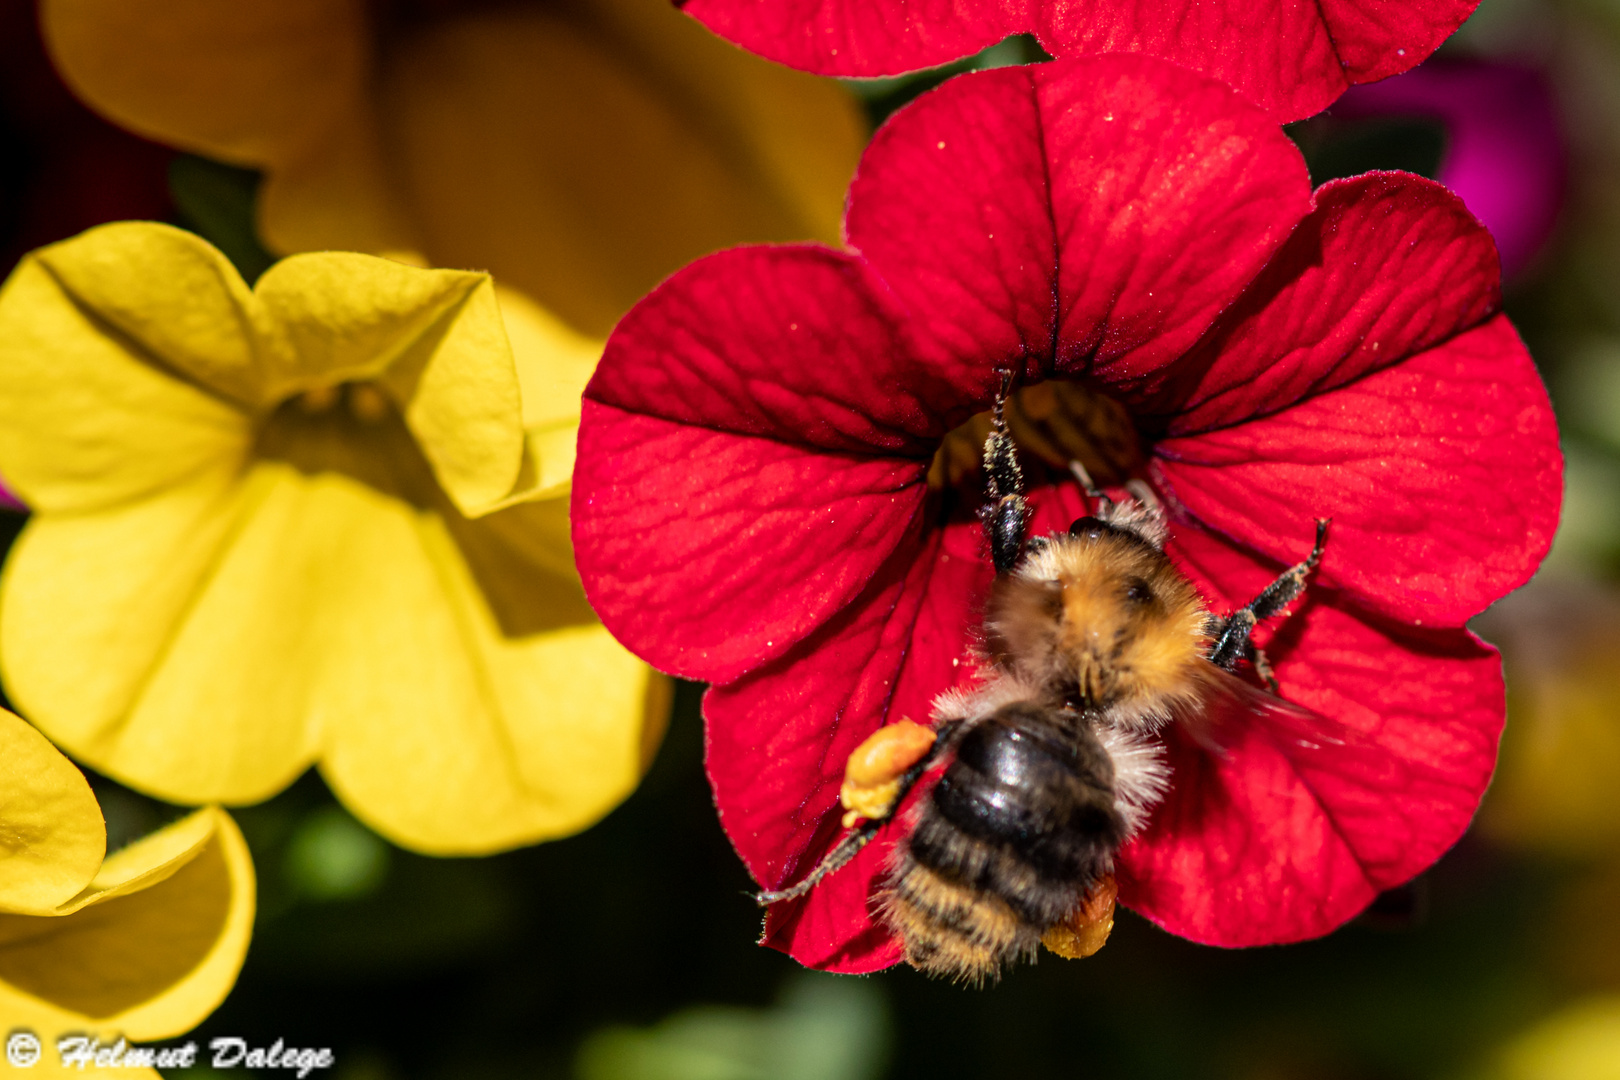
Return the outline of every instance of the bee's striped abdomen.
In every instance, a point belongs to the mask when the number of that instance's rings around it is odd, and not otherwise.
[[[903,845],[885,902],[886,917],[905,942],[908,961],[925,970],[975,980],[994,974],[1008,961],[1033,954],[1044,932],[1067,917],[1087,890],[1112,868],[1112,859],[1126,831],[1115,808],[1112,764],[1087,725],[1059,723],[1052,711],[1035,702],[1013,702],[976,724],[959,742],[956,757],[921,808],[915,829]]]

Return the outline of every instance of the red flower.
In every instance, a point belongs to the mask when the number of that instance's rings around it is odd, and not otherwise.
[[[1473,11],[1479,0],[1317,0],[1308,4],[1265,0],[860,0],[676,0],[677,5],[721,36],[770,59],[818,74],[862,77],[892,75],[968,56],[1013,34],[1029,32],[1054,56],[1083,56],[1115,51],[1139,52],[1165,59],[1222,79],[1286,121],[1318,113],[1351,85],[1374,81],[1410,69],[1431,54]]]
[[[773,889],[803,878],[838,836],[837,794],[847,754],[883,722],[927,718],[935,695],[970,678],[969,644],[992,574],[972,509],[930,491],[925,476],[945,434],[992,403],[1002,368],[1020,380],[1073,379],[1124,404],[1150,451],[1149,477],[1173,512],[1170,553],[1218,612],[1232,610],[1309,549],[1315,516],[1333,518],[1332,540],[1306,599],[1268,646],[1284,696],[1360,733],[1358,750],[1257,721],[1219,758],[1169,732],[1173,790],[1120,857],[1121,900],[1173,932],[1208,943],[1244,945],[1320,936],[1431,863],[1465,830],[1492,771],[1504,705],[1498,657],[1462,624],[1531,574],[1551,541],[1562,484],[1556,430],[1543,385],[1499,305],[1497,256],[1487,233],[1443,187],[1408,174],[1372,174],[1310,190],[1302,158],[1271,120],[1225,87],[1154,59],[1114,56],[966,75],[917,100],[877,133],[849,193],[845,251],[807,245],[735,248],[688,265],[642,301],[617,328],[587,393],[572,497],[577,558],[591,601],[613,633],[658,668],[714,683],[706,699],[709,773],[724,826],[759,883]],[[899,948],[869,907],[892,843],[893,828],[801,901],[773,908],[766,941],[815,967],[861,972],[896,962]],[[1084,511],[1074,483],[1035,488],[1035,533],[1064,528]]]

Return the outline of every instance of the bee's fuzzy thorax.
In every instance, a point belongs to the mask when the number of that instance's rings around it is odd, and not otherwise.
[[[1198,705],[1200,682],[1192,675],[1205,661],[1207,612],[1197,592],[1141,531],[1116,527],[1094,536],[1053,535],[1033,548],[1014,573],[998,578],[988,605],[985,642],[991,662],[1025,683],[1046,687],[1069,687],[1080,707],[1098,710],[1109,723],[1151,729]],[[1143,530],[1163,521],[1154,511],[1144,510]]]

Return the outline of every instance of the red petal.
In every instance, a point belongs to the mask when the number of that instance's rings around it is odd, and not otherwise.
[[[864,77],[891,75],[944,63],[973,53],[1029,27],[1028,0],[767,0],[675,0],[676,5],[719,35],[769,59],[818,74]]]
[[[1296,120],[1322,110],[1352,84],[1376,80],[1413,67],[1433,52],[1472,12],[1478,0],[1410,0],[1370,4],[1363,0],[1325,0],[1312,4],[1257,4],[1240,0],[1132,0],[1046,0],[1033,29],[1051,54],[1066,56],[1118,51],[1147,53],[1214,76],[1276,114],[1278,121]]]
[[[1257,4],[1234,0],[867,0],[686,0],[680,5],[716,33],[771,59],[818,74],[852,76],[892,75],[964,57],[1016,32],[1034,32],[1048,51],[1059,56],[1090,56],[1111,52],[1146,53],[1210,75],[1234,86],[1286,122],[1319,112],[1350,85],[1385,77],[1421,63],[1472,11],[1478,0],[1405,0],[1399,3],[1368,4],[1365,0],[1322,0],[1317,4]]]
[[[927,461],[829,454],[821,450],[638,415],[587,399],[583,409],[571,509],[576,560],[590,603],[609,630],[630,649],[658,669],[694,679],[724,681],[787,651],[857,596],[896,550],[910,558],[918,543]]]
[[[1155,447],[1168,496],[1198,520],[1282,563],[1293,563],[1307,551],[1315,517],[1331,517],[1334,525],[1318,577],[1389,616],[1418,625],[1457,626],[1530,577],[1549,546],[1559,516],[1562,464],[1556,428],[1544,387],[1512,326],[1500,315],[1480,327],[1344,386],[1305,399],[1280,412],[1205,433],[1162,441]]]
[[[962,369],[1021,363],[1030,379],[1091,365],[1107,381],[1157,367],[1187,349],[1257,273],[1309,208],[1308,178],[1301,156],[1271,120],[1217,83],[1147,58],[1115,56],[1085,63],[1065,62],[979,73],[952,80],[908,107],[875,136],[851,190],[846,236]]]
[[[886,880],[897,833],[892,826],[871,842],[850,862],[800,900],[775,905],[767,914],[761,943],[790,955],[807,967],[840,973],[864,974],[890,967],[904,959],[901,942],[875,914],[874,898]],[[836,825],[837,814],[828,819]]]
[[[1213,945],[1240,946],[1299,940],[1327,933],[1359,912],[1379,891],[1403,882],[1432,864],[1466,830],[1493,769],[1505,707],[1497,653],[1464,630],[1419,631],[1373,621],[1326,592],[1312,594],[1267,646],[1286,698],[1331,719],[1325,730],[1313,731],[1282,714],[1255,716],[1219,758],[1173,734],[1171,791],[1147,830],[1122,853],[1121,899],[1171,932]],[[1257,562],[1196,529],[1179,531],[1172,553],[1220,607],[1243,603],[1281,568]]]
[[[896,454],[930,459],[941,436],[972,411],[985,406],[994,390],[987,360],[958,380],[921,352],[907,326],[908,318],[858,256],[815,245],[742,246],[717,253],[684,267],[637,304],[615,328],[585,397],[633,413],[838,452]]]
[[[978,386],[953,383],[906,338],[892,301],[856,256],[814,247],[753,247],[723,252],[686,267],[637,305],[616,330],[587,390],[573,485],[573,527],[579,568],[592,604],[613,634],[654,666],[689,677],[723,682],[787,650],[862,591],[896,547],[915,541],[928,463],[944,430],[988,399],[993,374],[981,364]]]
[[[838,838],[838,792],[849,753],[882,724],[905,718],[926,722],[935,696],[969,674],[964,661],[969,632],[976,623],[971,604],[985,589],[991,571],[978,555],[979,529],[973,521],[931,531],[926,550],[890,564],[861,598],[787,656],[707,695],[708,769],[724,828],[756,879],[771,889],[803,879]],[[766,943],[788,952],[808,965],[843,971],[871,970],[897,962],[899,955],[885,930],[873,931],[868,898],[881,882],[896,829],[891,826],[851,864],[827,878],[802,900],[776,905],[767,927]]]
[[[1190,434],[1276,412],[1305,397],[1334,388],[1442,342],[1482,322],[1501,307],[1497,255],[1491,237],[1455,195],[1432,181],[1402,173],[1374,173],[1324,185],[1316,194],[1317,205],[1262,274],[1190,354],[1164,373],[1169,399],[1136,410],[1169,413],[1165,427],[1171,435]]]
[[[1376,81],[1412,68],[1426,58],[1472,14],[1479,0],[1407,0],[1403,4],[1369,3],[1364,0],[1318,0],[1338,61],[1353,84]]]

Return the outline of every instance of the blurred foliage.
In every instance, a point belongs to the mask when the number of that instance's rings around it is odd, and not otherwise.
[[[1051,59],[1031,34],[1015,35],[971,57],[937,67],[889,78],[840,80],[863,103],[874,126],[881,124],[892,113],[916,97],[953,76],[966,72],[1039,62]]]
[[[170,193],[181,225],[206,239],[227,256],[250,286],[275,260],[259,239],[254,217],[254,206],[261,178],[258,172],[212,161],[193,155],[177,155],[169,165]]]
[[[356,900],[373,893],[385,883],[390,863],[390,847],[353,818],[346,810],[336,807],[323,807],[303,816],[288,843],[285,876],[299,894],[314,900]]]
[[[746,1009],[708,1005],[689,1008],[647,1030],[618,1026],[598,1030],[585,1040],[576,1063],[577,1080],[876,1080],[882,1073],[890,1037],[883,994],[869,981],[805,972],[790,979],[776,1007],[768,1009]]]
[[[1533,585],[1500,602],[1475,627],[1504,650],[1509,686],[1509,726],[1502,743],[1502,763],[1479,826],[1494,838],[1514,847],[1588,859],[1620,858],[1620,813],[1616,812],[1616,788],[1620,781],[1620,724],[1617,720],[1617,674],[1620,670],[1620,592],[1602,583],[1561,575],[1555,566]]]
[[[1445,146],[1445,129],[1440,123],[1417,119],[1391,118],[1344,121],[1326,115],[1289,125],[1288,130],[1305,156],[1314,186],[1330,180],[1352,176],[1374,169],[1395,169],[1435,178]]]
[[[1492,1080],[1620,1080],[1620,997],[1603,997],[1580,1002],[1537,1026],[1505,1049],[1484,1075]]]

